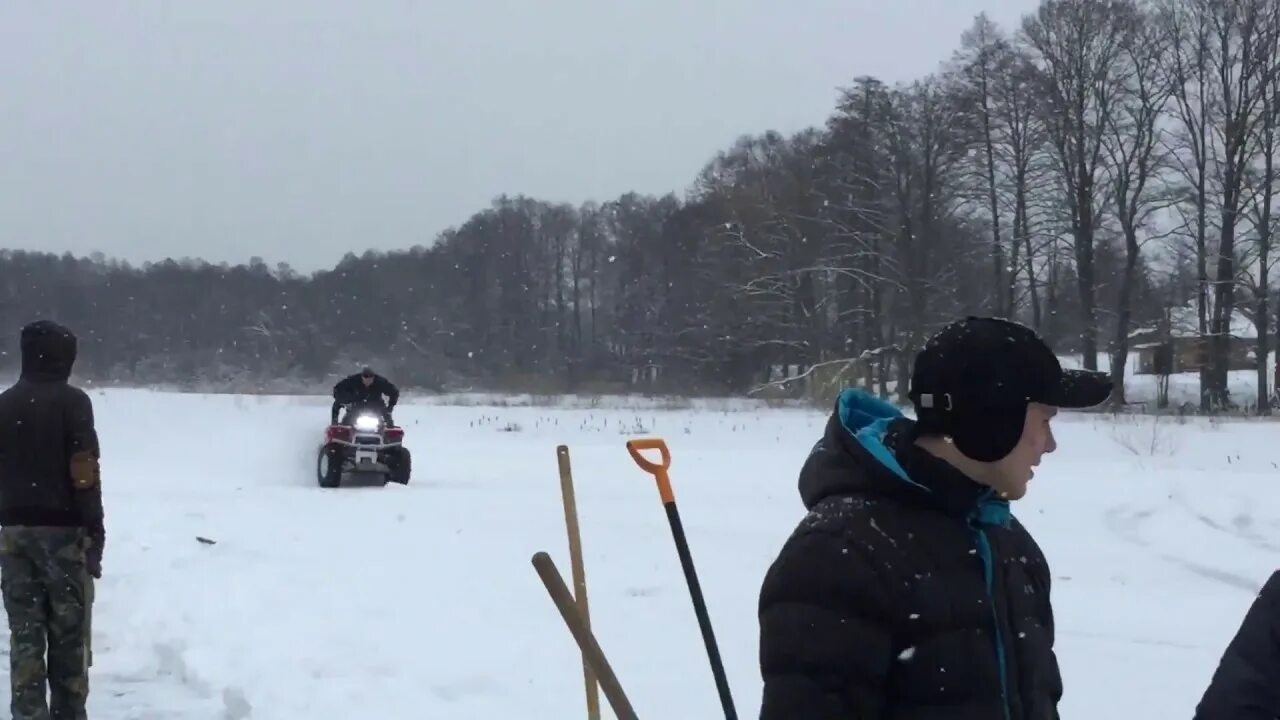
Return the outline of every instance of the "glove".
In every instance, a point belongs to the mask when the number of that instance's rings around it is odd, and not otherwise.
[[[102,571],[101,567],[103,551],[103,544],[100,539],[95,538],[89,540],[89,545],[86,551],[86,565],[89,572],[95,579],[101,579]]]

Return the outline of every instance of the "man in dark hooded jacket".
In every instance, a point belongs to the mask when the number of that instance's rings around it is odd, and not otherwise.
[[[1056,448],[1049,424],[1057,408],[1093,406],[1108,398],[1111,383],[1104,374],[1064,371],[1048,346],[1029,329],[1005,320],[970,318],[948,326],[928,342],[915,361],[910,392],[918,420],[905,419],[894,406],[860,390],[842,391],[823,435],[800,470],[800,493],[808,511],[764,577],[759,604],[762,720],[1054,720],[1063,685],[1053,649],[1054,631],[1048,563],[1027,530],[1011,515],[1009,502],[1022,497],[1040,457]]]
[[[384,377],[376,373],[369,367],[364,367],[361,373],[350,375],[336,383],[333,389],[334,401],[331,408],[331,423],[336,424],[342,407],[373,405],[381,407],[387,425],[393,425],[392,412],[399,399],[399,389]]]
[[[1196,709],[1194,720],[1275,720],[1280,717],[1280,571],[1274,573],[1260,591],[1222,657],[1209,685]]]
[[[50,321],[38,321],[24,327],[21,334],[22,371],[19,381],[0,395],[0,587],[11,633],[10,668],[12,718],[16,720],[80,720],[86,717],[91,609],[94,577],[99,577],[105,537],[99,466],[99,446],[90,397],[67,382],[77,354],[77,339],[68,329]]]

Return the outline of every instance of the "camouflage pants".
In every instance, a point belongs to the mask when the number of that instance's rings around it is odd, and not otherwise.
[[[85,720],[87,716],[89,635],[92,585],[84,557],[88,541],[84,532],[74,528],[8,527],[0,528],[0,587],[11,633],[10,658],[11,708],[13,720]]]

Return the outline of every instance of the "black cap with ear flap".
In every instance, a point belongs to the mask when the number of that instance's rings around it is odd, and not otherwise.
[[[980,462],[995,462],[1008,455],[1020,440],[1024,426],[1028,402],[989,403],[977,398],[963,398],[957,405],[955,395],[948,393],[939,395],[924,393],[917,401],[917,433],[924,435],[940,435],[948,437],[964,456]]]
[[[1028,403],[1037,402],[1060,408],[1085,408],[1103,403],[1110,395],[1112,382],[1105,373],[1063,369],[1052,349],[1030,328],[1004,319],[969,317],[949,325],[931,338],[915,359],[909,395],[914,403],[920,434],[948,435],[963,454],[980,462],[994,462],[1009,454],[1021,438]]]
[[[361,376],[368,378],[374,377],[375,374],[373,370],[370,366],[364,366],[361,372]]]

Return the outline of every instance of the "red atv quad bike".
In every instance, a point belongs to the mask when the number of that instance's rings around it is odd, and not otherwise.
[[[404,429],[398,426],[386,424],[381,410],[353,408],[341,422],[327,426],[317,460],[317,481],[321,488],[340,488],[347,478],[360,479],[359,485],[384,485],[388,482],[408,484],[411,471],[411,458],[409,450],[403,445]]]

